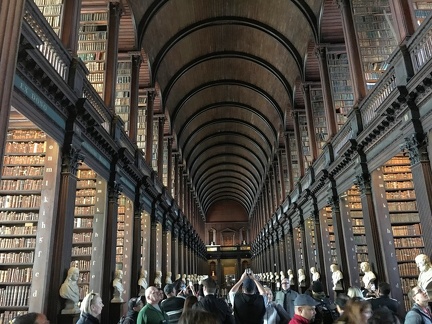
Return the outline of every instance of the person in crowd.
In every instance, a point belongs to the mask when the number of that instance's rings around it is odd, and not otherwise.
[[[220,324],[220,323],[215,315],[209,312],[205,311],[201,309],[190,309],[190,310],[182,314],[180,318],[178,323],[181,324]]]
[[[378,285],[378,289],[377,292],[379,297],[370,299],[369,301],[371,304],[373,312],[374,311],[381,307],[386,307],[390,310],[395,314],[399,313],[398,312],[399,306],[399,302],[396,300],[390,297],[391,288],[388,282],[382,282]]]
[[[320,304],[310,296],[306,294],[299,294],[294,301],[294,316],[289,322],[289,324],[306,324],[311,322],[314,317],[316,313],[315,307]]]
[[[81,311],[79,321],[78,319],[77,324],[100,324],[98,317],[101,313],[104,306],[101,298],[99,294],[91,292],[85,296],[81,303]]]
[[[320,281],[314,281],[311,286],[311,296],[318,304],[316,307],[316,313],[314,319],[310,322],[316,324],[332,324],[334,320],[336,320],[339,316],[336,310],[336,305],[331,303],[330,299],[326,295],[323,289],[323,286]]]
[[[372,315],[372,311],[370,303],[367,300],[355,298],[349,300],[346,305],[343,313],[340,317],[335,323],[340,324],[367,324],[369,319]]]
[[[265,312],[265,307],[267,303],[267,297],[264,288],[254,275],[252,271],[248,268],[243,273],[239,281],[234,284],[229,293],[230,302],[233,307],[234,315],[236,324],[262,324]],[[240,286],[242,286],[242,292],[238,293]],[[255,292],[258,287],[259,295],[255,293]]]
[[[345,307],[347,303],[350,298],[349,296],[343,293],[340,293],[335,300],[335,302],[339,315],[342,315],[344,311]]]
[[[192,309],[194,305],[198,302],[198,298],[196,296],[192,295],[186,297],[182,313],[186,312]]]
[[[383,306],[373,311],[373,313],[371,317],[368,322],[368,324],[399,324],[401,323],[397,315],[395,314],[389,309],[385,306]]]
[[[288,278],[284,278],[281,282],[281,290],[277,292],[276,293],[275,300],[276,304],[281,305],[288,314],[290,319],[294,317],[294,301],[295,299],[298,295],[298,293],[290,289],[290,279]]]
[[[185,298],[188,296],[187,292],[187,288],[185,282],[180,278],[176,280],[175,280],[173,284],[174,284],[174,288],[176,292],[178,297],[182,297]]]
[[[157,287],[153,286],[149,286],[145,292],[145,296],[147,304],[141,309],[138,315],[137,324],[159,324],[164,322],[164,320],[167,324],[169,319],[165,312],[159,307],[159,303],[161,300],[161,296],[159,291]]]
[[[272,290],[268,287],[264,287],[267,297],[266,311],[264,316],[264,320],[263,324],[270,324],[287,323],[291,318],[287,312],[283,309],[282,305],[276,304],[273,300],[273,295]]]
[[[128,310],[124,318],[123,324],[133,324],[137,323],[137,318],[140,311],[143,308],[144,304],[141,296],[137,297],[135,297],[130,299],[128,302]]]
[[[234,323],[234,317],[233,319],[232,311],[226,302],[222,299],[216,297],[217,283],[211,278],[209,277],[201,281],[204,297],[193,306],[194,309],[198,308],[214,314],[218,319],[221,324],[230,324]]]
[[[14,324],[49,324],[49,322],[45,315],[41,313],[32,312],[17,317],[11,322]]]
[[[78,283],[79,275],[79,269],[76,267],[70,267],[68,271],[67,276],[60,288],[59,293],[62,298],[66,299],[65,309],[62,310],[62,314],[74,314],[80,312],[78,305],[80,294]]]
[[[419,286],[416,286],[409,291],[408,297],[413,300],[414,304],[411,309],[406,315],[404,323],[407,324],[432,324],[432,318],[431,311],[428,305],[430,300],[427,293],[424,289]]]
[[[166,284],[164,288],[164,292],[168,299],[163,300],[160,305],[160,308],[167,314],[169,319],[169,323],[177,323],[182,313],[185,302],[185,298],[176,296],[176,292],[174,284]]]
[[[359,287],[355,286],[350,286],[347,291],[347,295],[352,299],[355,298],[360,299],[364,299],[363,294]]]

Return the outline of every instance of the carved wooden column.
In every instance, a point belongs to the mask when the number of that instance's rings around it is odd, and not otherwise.
[[[171,265],[172,263],[171,269],[173,275],[173,279],[175,278],[178,273],[180,273],[179,268],[179,230],[176,222],[173,227],[172,237],[171,252]]]
[[[392,15],[393,20],[392,21],[395,31],[397,35],[397,42],[400,44],[407,40],[410,36],[414,34],[417,25],[412,7],[412,5],[409,1],[399,0],[393,0],[388,2],[391,9]]]
[[[168,172],[167,177],[167,186],[169,194],[173,197],[174,197],[173,188],[175,188],[175,186],[173,184],[172,170],[173,166],[172,164],[173,158],[172,147],[173,141],[172,137],[168,137],[167,139],[168,157],[168,163],[167,168]]]
[[[343,225],[341,219],[341,215],[339,203],[339,198],[336,194],[334,185],[330,189],[331,195],[328,199],[328,205],[330,205],[332,212],[332,219],[335,237],[336,246],[336,250],[338,255],[338,259],[341,264],[341,268],[344,269],[344,286],[348,288],[351,284],[352,277],[358,276],[358,273],[354,274],[353,275],[352,270],[347,264],[347,253],[345,245],[345,241],[343,231]]]
[[[288,252],[287,253],[286,247],[285,236],[283,227],[280,225],[278,233],[278,243],[279,241],[278,247],[278,251],[280,258],[279,263],[280,261],[280,271],[284,271],[284,273],[286,273],[287,267],[287,259],[286,261],[287,256],[286,256]]]
[[[109,11],[108,32],[107,47],[105,67],[105,76],[104,97],[104,101],[107,107],[114,112],[115,108],[116,85],[117,81],[118,46],[120,19],[122,11],[119,2],[109,2]]]
[[[279,169],[277,164],[278,162],[277,156],[276,154],[275,159],[272,164],[274,190],[275,207],[274,210],[276,210],[278,205],[279,205],[282,200],[280,198],[280,192],[278,184],[278,169]]]
[[[432,229],[432,178],[431,163],[429,159],[428,152],[427,142],[425,134],[414,134],[410,137],[405,138],[406,143],[404,147],[408,152],[411,164],[411,171],[412,173],[420,221],[423,230],[422,232],[424,244],[425,246],[424,253],[431,256],[432,250],[432,231],[427,229]]]
[[[79,29],[81,9],[81,0],[63,0],[63,12],[68,14],[63,14],[61,20],[61,25],[60,32],[61,30],[60,38],[62,42],[65,47],[71,54],[74,58],[77,54],[78,48]]]
[[[163,116],[159,116],[158,119],[158,142],[157,171],[160,180],[162,181],[163,177],[163,164],[164,156],[163,158],[164,146],[164,129],[165,117]]]
[[[294,241],[294,229],[292,225],[292,221],[290,219],[289,221],[289,226],[287,238],[286,242],[287,246],[287,263],[288,269],[292,269],[294,274],[296,275],[297,273],[297,266],[294,258],[296,254],[296,251]]]
[[[78,168],[84,157],[81,151],[81,146],[82,140],[79,133],[74,130],[76,115],[72,114],[68,119],[66,125],[66,132],[61,155],[61,176],[60,180],[59,193],[57,197],[58,211],[58,215],[55,219],[54,224],[50,224],[54,234],[52,254],[52,260],[54,260],[49,277],[50,278],[48,292],[49,306],[47,312],[47,316],[52,319],[56,319],[60,311],[59,289],[63,281],[67,277],[67,272],[70,266],[72,251],[74,220],[74,215]]]
[[[317,143],[315,134],[316,134],[314,123],[310,93],[310,85],[308,84],[304,84],[303,87],[303,93],[305,104],[306,117],[307,123],[307,127],[312,160],[315,161],[318,155]]]
[[[310,219],[313,223],[314,228],[315,244],[316,251],[318,260],[318,266],[320,271],[321,277],[326,279],[325,280],[330,283],[331,274],[329,266],[327,267],[324,261],[324,251],[325,247],[324,247],[322,238],[321,233],[321,229],[319,217],[319,211],[315,208]],[[327,291],[329,295],[331,290],[329,289],[327,284]],[[324,279],[321,279],[322,280],[324,283]]]
[[[329,134],[328,137],[331,138],[336,134],[337,130],[335,109],[334,108],[331,89],[331,84],[328,67],[327,60],[326,51],[326,47],[322,46],[316,46],[315,53],[318,59],[321,84],[321,86],[323,97],[324,107],[326,119],[327,129]]]
[[[179,156],[178,152],[175,152],[174,155],[174,180],[173,184],[174,188],[174,193],[173,197],[175,201],[179,204],[179,187],[180,189],[179,180],[179,168],[180,170],[179,161]]]
[[[108,204],[105,231],[106,235],[104,257],[105,262],[103,272],[103,281],[101,297],[106,303],[102,311],[101,318],[101,322],[105,322],[109,321],[111,308],[111,303],[109,302],[113,298],[112,293],[112,284],[116,267],[116,256],[118,207],[118,200],[122,189],[117,171],[117,159],[114,159],[111,163],[111,172],[108,184]]]
[[[8,128],[10,107],[11,107],[11,100],[13,92],[14,77],[20,39],[22,19],[24,12],[24,5],[26,1],[22,0],[10,0],[8,1],[2,1],[0,8],[0,21],[3,21],[0,25],[0,48],[8,50],[0,50],[0,74],[2,77],[2,86],[0,86],[0,96],[1,100],[0,105],[0,156],[4,157],[6,134]],[[3,164],[3,158],[0,161],[0,170]]]
[[[145,149],[145,159],[148,165],[152,166],[152,161],[153,139],[153,128],[154,108],[154,104],[155,94],[154,90],[148,90],[147,93],[147,97],[146,120],[146,131],[145,144],[146,142]]]
[[[140,52],[131,52],[132,65],[131,72],[131,86],[130,103],[129,126],[129,132],[128,134],[131,141],[136,144],[137,143],[138,113],[139,84],[139,73],[142,61],[141,54]]]
[[[366,95],[366,84],[362,70],[362,60],[360,56],[360,50],[358,45],[357,40],[354,23],[354,18],[352,12],[351,4],[349,0],[337,0],[337,4],[341,10],[345,42],[348,56],[351,78],[353,85],[354,102],[354,106],[358,105],[358,104]]]
[[[138,296],[140,289],[137,284],[138,280],[140,276],[141,266],[141,257],[142,259],[141,250],[142,223],[141,219],[145,204],[144,199],[144,193],[140,182],[136,189],[134,207],[133,231],[132,258],[132,264],[131,277],[132,282],[130,283],[131,295],[134,296]]]

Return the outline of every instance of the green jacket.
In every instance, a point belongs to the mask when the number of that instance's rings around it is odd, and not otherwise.
[[[165,312],[164,313],[161,309],[160,311],[153,306],[149,304],[146,304],[141,310],[138,315],[137,322],[137,324],[159,324],[168,323],[168,317]]]

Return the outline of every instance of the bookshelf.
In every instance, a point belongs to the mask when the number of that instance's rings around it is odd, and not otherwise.
[[[306,245],[308,248],[308,254],[309,267],[315,267],[319,270],[320,267],[319,262],[316,243],[315,232],[315,221],[313,217],[309,217],[305,222],[305,239]]]
[[[130,56],[126,57],[119,57],[118,63],[117,74],[116,90],[115,105],[115,111],[118,116],[123,120],[124,124],[124,128],[127,134],[129,133],[129,127],[130,105],[131,83],[132,60]]]
[[[300,170],[298,160],[298,156],[296,142],[295,136],[291,134],[289,137],[289,142],[291,157],[291,170],[294,184],[298,182],[300,179]]]
[[[414,13],[415,18],[415,22],[419,25],[429,16],[432,10],[432,1],[419,1],[411,0],[411,2]]]
[[[331,90],[336,116],[336,121],[338,130],[344,125],[347,120],[347,117],[353,107],[353,103],[354,98],[347,53],[346,53],[345,49],[333,49],[329,46],[327,54],[327,62],[331,86]]]
[[[32,282],[34,272],[44,271],[41,258],[37,255],[43,245],[42,240],[47,231],[42,223],[51,222],[52,215],[46,212],[46,205],[52,202],[42,201],[41,197],[45,195],[46,183],[51,184],[50,174],[56,170],[49,152],[49,161],[47,162],[47,147],[58,148],[55,142],[43,132],[35,128],[22,128],[18,123],[11,122],[6,137],[6,144],[0,183],[0,322],[6,323],[16,316],[27,312],[31,304],[31,295],[42,283]]]
[[[313,118],[315,134],[316,134],[316,139],[318,151],[318,156],[321,154],[322,150],[328,139],[328,133],[326,120],[324,103],[322,90],[320,85],[312,85],[310,91],[311,102]]]
[[[305,264],[303,246],[303,241],[304,237],[303,237],[301,228],[300,227],[296,227],[293,232],[294,238],[294,245],[296,253],[295,256],[296,267],[298,270],[303,269],[305,274],[307,274],[309,270],[305,268]],[[300,291],[302,291],[302,289],[305,289],[307,283],[306,281],[304,286],[301,286],[298,278],[298,274],[297,272],[296,276],[298,280],[298,283]]]
[[[418,270],[414,259],[419,254],[424,253],[424,244],[422,236],[422,230],[418,213],[416,199],[409,158],[402,155],[398,155],[389,160],[382,168],[386,199],[387,201],[395,250],[406,309],[410,308],[411,303],[408,299],[407,294],[411,288],[416,285],[418,274]]]
[[[152,159],[151,163],[152,169],[156,172],[158,172],[158,148],[159,140],[158,142],[159,127],[159,123],[157,118],[156,117],[153,121],[153,136],[152,155]]]
[[[371,89],[379,79],[388,66],[387,61],[389,56],[397,46],[397,42],[394,34],[391,28],[392,18],[389,2],[390,0],[352,0],[352,7],[356,32],[362,61],[362,65],[367,88]]]
[[[367,245],[365,229],[364,225],[362,207],[360,193],[356,187],[353,187],[346,192],[347,208],[352,225],[352,231],[354,242],[357,261],[360,269],[360,262],[369,262]]]
[[[60,36],[61,19],[63,12],[63,0],[33,0],[49,24],[57,35]]]
[[[108,11],[102,11],[98,12],[81,12],[79,32],[78,51],[78,56],[85,64],[90,73],[87,76],[88,79],[103,100],[104,87],[107,40],[108,27],[107,23],[108,19]]]
[[[96,193],[97,174],[84,164],[79,169],[77,173],[77,184],[74,214],[74,224],[72,248],[72,258],[71,265],[80,269],[80,275],[78,283],[80,290],[80,299],[83,299],[86,294],[90,291],[90,272],[92,248],[93,237],[93,229],[94,215],[96,210],[95,206],[97,198]]]
[[[323,220],[325,235],[327,238],[327,246],[326,251],[328,251],[328,258],[329,264],[335,263],[336,264],[340,264],[337,257],[336,243],[335,238],[334,228],[333,224],[332,211],[331,207],[326,206],[322,209],[320,214]]]
[[[163,167],[162,182],[165,187],[168,187],[168,172],[171,172],[172,170],[169,171],[168,168],[168,159],[172,157],[168,157],[168,140],[169,139],[165,138],[163,140]]]
[[[312,163],[312,154],[311,149],[310,140],[308,132],[307,118],[305,114],[300,114],[299,112],[298,118],[300,134],[302,150],[302,154],[304,159],[304,165],[305,171]]]
[[[138,115],[137,136],[137,144],[138,148],[145,152],[145,148],[146,126],[146,119],[147,99],[147,95],[141,95],[141,93],[138,97]]]

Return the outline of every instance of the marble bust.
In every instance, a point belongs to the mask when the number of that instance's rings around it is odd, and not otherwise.
[[[123,271],[121,270],[116,270],[115,273],[115,277],[112,284],[114,289],[113,293],[113,297],[111,301],[111,302],[116,303],[120,303],[124,302],[122,295],[124,291],[123,282],[122,283],[123,275]]]
[[[294,275],[292,270],[290,268],[287,272],[289,282],[290,286],[294,285],[295,284],[294,279]]]
[[[311,267],[310,270],[310,272],[312,276],[312,281],[318,281],[320,278],[320,274],[315,267]]]
[[[138,280],[138,286],[140,287],[140,291],[139,295],[141,296],[145,295],[145,291],[148,287],[147,279],[146,279],[148,274],[146,270],[142,268],[140,272],[140,277]]]
[[[304,269],[298,269],[298,285],[301,287],[305,287],[306,285],[306,277],[304,271]]]
[[[79,301],[80,293],[78,285],[79,273],[79,269],[76,267],[70,267],[68,271],[67,276],[60,288],[59,293],[62,298],[66,299],[65,308],[60,312],[63,314],[77,314],[81,312],[78,306]]]
[[[416,256],[415,261],[420,273],[419,273],[417,285],[427,292],[430,298],[432,297],[432,267],[430,259],[427,255],[423,254],[420,254]]]
[[[376,276],[373,272],[370,267],[370,264],[367,262],[363,262],[360,264],[360,268],[364,275],[362,279],[364,286],[365,289],[372,292],[375,291],[375,284]]]
[[[330,269],[332,273],[332,278],[333,288],[331,288],[335,291],[338,291],[343,290],[342,282],[343,278],[343,275],[339,268],[340,267],[336,264],[331,264]]]

